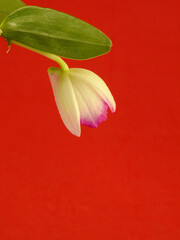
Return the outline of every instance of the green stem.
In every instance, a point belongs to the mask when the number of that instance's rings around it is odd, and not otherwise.
[[[68,71],[69,69],[68,65],[66,64],[64,60],[63,60],[58,56],[57,55],[45,52],[35,49],[34,49],[30,47],[15,41],[11,41],[11,43],[12,43],[25,48],[37,53],[42,55],[52,60],[53,60],[59,64],[63,72],[64,71]]]

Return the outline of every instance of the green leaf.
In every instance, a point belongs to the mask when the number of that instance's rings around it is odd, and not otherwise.
[[[55,54],[66,58],[77,59],[87,59],[91,58],[107,53],[110,49],[112,45],[110,39],[106,35],[96,28],[89,24],[81,20],[67,14],[50,9],[46,8],[42,8],[33,6],[28,6],[17,10],[8,16],[5,20],[0,27],[4,33],[1,36],[5,38],[9,41],[15,41],[19,43],[23,44],[29,47],[42,51]]]
[[[25,6],[25,5],[22,1],[18,0],[0,0],[0,23],[1,23],[3,19],[9,15],[9,14],[17,9]]]

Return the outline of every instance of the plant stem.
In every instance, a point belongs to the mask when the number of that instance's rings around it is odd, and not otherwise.
[[[65,61],[58,56],[54,54],[49,53],[38,50],[25,45],[15,41],[11,41],[11,43],[12,43],[25,48],[37,53],[46,57],[52,60],[53,60],[59,64],[63,72],[64,71],[68,71],[69,69],[68,65],[65,62]]]

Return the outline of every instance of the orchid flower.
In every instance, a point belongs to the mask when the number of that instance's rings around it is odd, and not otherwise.
[[[104,81],[97,75],[91,71],[84,69],[78,68],[74,68],[68,69],[64,71],[59,68],[49,68],[48,71],[49,76],[58,110],[63,121],[68,130],[73,134],[80,137],[81,132],[81,128],[80,123],[83,125],[95,128],[96,127],[107,118],[107,110],[109,106],[111,112],[115,112],[116,106],[114,99],[110,91]]]

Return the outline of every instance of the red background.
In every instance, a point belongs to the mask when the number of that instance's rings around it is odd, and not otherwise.
[[[179,186],[180,128],[179,124],[180,116],[180,103],[179,99],[180,81],[180,19],[179,14],[180,0],[153,0],[149,1],[141,0],[78,0],[74,1],[44,0],[26,0],[26,4],[52,8],[68,13],[84,20],[99,28],[113,40],[113,47],[111,53],[95,59],[84,61],[66,60],[70,67],[81,67],[89,69],[101,76],[110,88],[115,98],[117,105],[117,112],[113,114],[109,113],[107,121],[103,123],[96,129],[82,127],[82,135],[79,139],[70,134],[61,121],[55,103],[47,71],[48,67],[57,66],[55,63],[39,55],[16,46],[12,46],[11,51],[6,55],[7,45],[1,38],[0,43],[1,78],[0,85],[0,108],[1,112],[0,123],[1,128],[0,139],[1,146],[0,175],[0,240],[90,240],[94,239],[107,240],[163,240],[180,239],[179,205],[180,201]]]

